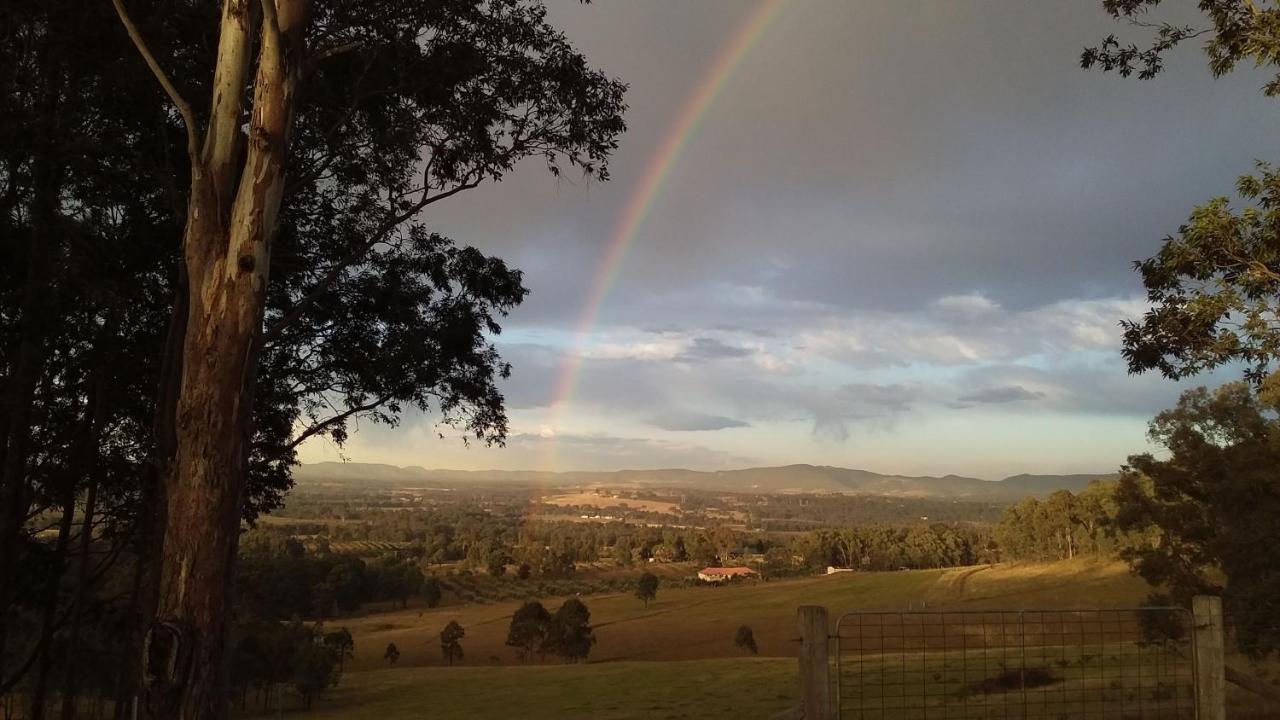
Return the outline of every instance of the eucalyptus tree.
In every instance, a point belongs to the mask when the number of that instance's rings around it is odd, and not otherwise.
[[[1125,322],[1124,352],[1133,373],[1157,370],[1171,378],[1184,378],[1231,362],[1242,365],[1247,378],[1259,387],[1267,383],[1280,349],[1280,193],[1280,176],[1268,163],[1259,162],[1255,172],[1240,177],[1235,191],[1245,205],[1237,209],[1227,196],[1214,198],[1192,211],[1186,223],[1165,240],[1157,255],[1137,264],[1152,307],[1141,320]],[[1104,10],[1150,36],[1143,44],[1123,41],[1114,34],[1082,52],[1081,66],[1151,80],[1164,71],[1167,54],[1189,43],[1199,43],[1214,76],[1228,74],[1241,65],[1262,68],[1272,75],[1260,89],[1269,98],[1280,94],[1280,5],[1270,0],[1200,0],[1198,24],[1176,23],[1158,18],[1160,0],[1103,0]]]
[[[1244,648],[1263,655],[1280,647],[1273,625],[1276,611],[1274,513],[1280,486],[1275,457],[1277,445],[1274,413],[1280,405],[1280,377],[1274,367],[1280,355],[1280,172],[1267,162],[1258,162],[1254,171],[1237,179],[1237,202],[1224,195],[1195,208],[1177,232],[1165,239],[1158,254],[1137,264],[1151,307],[1142,319],[1125,323],[1124,353],[1132,372],[1156,371],[1176,380],[1223,366],[1242,369],[1248,384],[1231,384],[1211,393],[1202,389],[1185,393],[1176,408],[1159,414],[1151,424],[1151,437],[1170,451],[1166,460],[1143,454],[1131,457],[1117,493],[1118,525],[1139,537],[1151,540],[1125,549],[1135,568],[1149,580],[1165,584],[1176,599],[1187,601],[1195,591],[1222,591],[1241,619],[1239,638]],[[1158,19],[1159,0],[1103,0],[1104,10],[1152,35],[1145,44],[1125,43],[1113,35],[1081,54],[1081,66],[1151,79],[1163,72],[1166,55],[1191,41],[1201,45],[1211,72],[1219,77],[1243,65],[1260,68],[1270,76],[1260,89],[1268,97],[1280,96],[1280,6],[1272,0],[1199,0],[1199,24],[1175,23]]]
[[[278,503],[299,443],[320,435],[341,443],[356,419],[395,423],[407,408],[429,409],[482,442],[500,442],[507,428],[498,381],[507,371],[490,340],[502,316],[526,294],[518,271],[430,231],[421,213],[436,203],[506,174],[523,158],[540,158],[553,173],[572,166],[601,179],[622,124],[622,85],[589,68],[534,2],[386,3],[362,0],[203,3],[144,0],[84,4],[62,0],[16,0],[0,9],[0,59],[7,68],[0,124],[0,240],[13,263],[0,264],[0,590],[0,648],[22,607],[53,608],[49,630],[36,645],[0,651],[0,690],[47,656],[50,634],[73,622],[75,597],[48,598],[14,581],[21,563],[41,556],[30,541],[34,520],[52,512],[64,525],[100,486],[97,513],[136,557],[135,603],[144,619],[158,613],[149,666],[178,670],[150,676],[147,710],[160,717],[219,715],[225,702],[219,671],[238,523]],[[42,585],[56,588],[63,561]]]

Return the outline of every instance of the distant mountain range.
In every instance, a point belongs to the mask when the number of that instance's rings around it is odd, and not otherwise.
[[[403,467],[381,464],[324,462],[297,466],[293,476],[300,482],[362,482],[404,484],[428,483],[453,485],[469,482],[506,482],[536,484],[545,487],[602,485],[609,486],[641,486],[738,492],[781,493],[830,493],[985,500],[1011,500],[1029,496],[1044,496],[1060,489],[1079,491],[1095,480],[1115,479],[1115,474],[1041,475],[1019,474],[997,482],[955,475],[941,477],[888,475],[863,470],[803,464],[724,471],[695,471],[682,469],[628,470],[610,472],[472,471],[428,469],[417,466]]]

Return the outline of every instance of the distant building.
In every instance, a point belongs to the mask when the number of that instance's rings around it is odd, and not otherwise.
[[[847,568],[831,566],[828,566],[826,570],[827,575],[842,573],[854,572],[853,568]]]
[[[707,582],[712,582],[717,583],[736,578],[758,575],[758,572],[748,567],[737,566],[735,567],[707,567],[698,572],[698,579]]]

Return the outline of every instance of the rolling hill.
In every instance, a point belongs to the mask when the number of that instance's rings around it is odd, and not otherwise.
[[[989,500],[1012,500],[1030,495],[1043,496],[1060,489],[1079,491],[1093,481],[1114,478],[1106,474],[1047,475],[1019,474],[997,482],[956,475],[934,476],[911,476],[884,474],[864,470],[802,464],[723,471],[695,471],[682,469],[626,470],[611,472],[463,471],[358,463],[323,462],[295,467],[294,476],[301,482],[364,482],[399,484],[457,484],[471,482],[499,482],[535,484],[547,487],[594,486],[676,488],[749,493],[828,493]]]

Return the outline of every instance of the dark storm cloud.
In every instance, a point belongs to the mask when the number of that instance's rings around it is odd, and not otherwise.
[[[1019,385],[984,388],[961,396],[957,399],[963,406],[969,404],[1000,404],[1033,400],[1045,397],[1043,392],[1029,390]]]
[[[749,349],[728,344],[718,339],[710,337],[695,337],[687,349],[675,359],[685,361],[710,360],[728,358],[738,358],[748,356],[753,353]]]
[[[748,427],[749,423],[723,416],[692,412],[668,412],[649,419],[649,424],[660,429],[671,431],[713,431],[734,428]]]
[[[822,397],[812,399],[813,433],[818,438],[842,442],[849,439],[851,425],[871,422],[876,427],[889,428],[896,417],[907,412],[921,395],[920,388],[902,384],[871,384],[860,383],[845,385]]]
[[[1258,91],[1261,76],[1246,69],[1215,82],[1192,47],[1175,54],[1165,75],[1143,84],[1078,69],[1079,50],[1114,31],[1136,39],[1143,31],[1113,23],[1096,3],[954,2],[904,6],[895,0],[854,3],[790,2],[742,63],[684,148],[624,259],[601,313],[600,324],[639,323],[659,326],[676,318],[642,317],[655,297],[677,300],[686,311],[719,314],[701,327],[744,322],[722,303],[703,305],[725,286],[757,286],[772,299],[816,303],[840,312],[918,310],[938,296],[978,292],[1013,310],[1067,299],[1129,295],[1139,288],[1129,262],[1149,256],[1196,204],[1229,191],[1254,158],[1280,156],[1280,139],[1272,130],[1273,107]],[[438,221],[445,232],[499,254],[525,270],[533,295],[510,319],[518,325],[571,324],[580,316],[615,226],[668,127],[728,33],[748,9],[738,2],[672,2],[552,4],[553,18],[596,64],[631,83],[629,127],[613,163],[613,181],[604,184],[546,178],[538,162],[439,211]],[[751,326],[771,333],[786,319],[756,321]]]
[[[1214,81],[1194,47],[1173,55],[1163,76],[1142,83],[1079,70],[1079,50],[1112,32],[1139,42],[1144,31],[1110,21],[1097,0],[1074,3],[974,0],[926,3],[790,1],[738,67],[680,152],[617,268],[604,267],[621,217],[689,94],[750,6],[737,0],[551,1],[551,18],[596,66],[630,83],[628,123],[606,183],[548,177],[539,161],[526,164],[506,179],[440,205],[428,218],[435,230],[499,256],[523,271],[532,295],[504,321],[502,352],[514,373],[502,386],[512,413],[532,419],[518,430],[537,430],[570,357],[581,355],[572,407],[625,422],[628,429],[563,439],[582,466],[619,467],[650,453],[654,463],[712,465],[731,461],[713,446],[785,426],[792,452],[848,441],[862,432],[906,431],[914,418],[1058,415],[1146,418],[1173,403],[1183,386],[1152,376],[1129,377],[1119,354],[1120,322],[1146,310],[1131,261],[1151,256],[1197,204],[1230,191],[1255,158],[1280,159],[1274,104],[1258,93],[1264,77],[1248,69]],[[632,436],[646,427],[682,431],[738,427],[750,429],[698,435],[711,448],[672,445]],[[610,279],[598,315],[589,304],[599,278]],[[530,452],[546,439],[520,434],[512,452]],[[594,319],[589,339],[575,339],[584,318]],[[1198,379],[1211,385],[1231,373]]]

